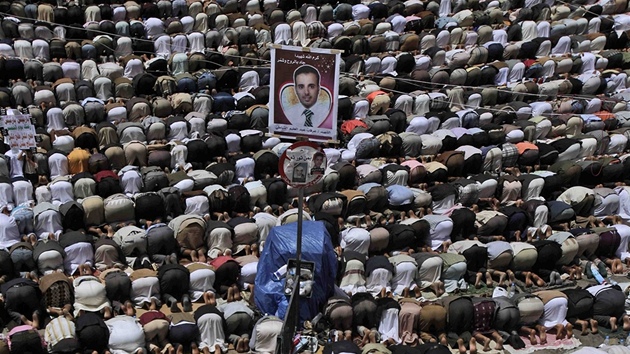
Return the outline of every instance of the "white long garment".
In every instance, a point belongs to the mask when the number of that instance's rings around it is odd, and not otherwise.
[[[409,125],[406,129],[406,132],[411,132],[420,135],[427,133],[429,128],[429,122],[427,118],[423,116],[419,116],[421,117],[415,117],[410,121]]]
[[[551,52],[551,55],[563,55],[567,53],[570,53],[571,49],[571,38],[568,36],[562,36],[564,37],[560,37],[557,43],[553,48]]]
[[[144,72],[144,65],[140,59],[133,59],[128,61],[124,69],[124,73],[123,76],[131,80],[132,79],[137,75],[138,75]]]
[[[253,351],[257,353],[274,353],[277,342],[277,337],[281,332],[283,325],[283,321],[276,317],[268,316],[260,319],[256,324],[253,330],[249,344]]]
[[[30,181],[16,181],[12,183],[13,187],[13,199],[16,205],[18,205],[33,201],[33,187]]]
[[[8,249],[15,244],[21,241],[19,230],[16,222],[14,218],[6,215],[0,212],[0,249]]]
[[[595,55],[589,52],[582,52],[581,55],[582,61],[582,65],[579,73],[582,74],[588,74],[592,73],[595,69],[595,65],[596,59]],[[581,80],[584,82],[587,80]]]
[[[132,42],[131,38],[127,37],[120,37],[117,41],[116,46],[116,50],[115,48],[114,54],[117,59],[124,57],[133,53]]]
[[[1,43],[0,46],[0,55],[2,55],[10,58],[15,57],[15,52],[13,48],[13,47],[8,44],[4,43]]]
[[[32,59],[33,57],[33,50],[32,45],[29,41],[23,40],[15,40],[14,43],[14,48],[16,55],[20,58]]]
[[[196,302],[202,297],[204,293],[208,291],[215,292],[213,285],[215,278],[215,272],[210,269],[205,269],[201,268],[193,271],[190,275],[190,283],[189,294],[192,302]]]
[[[56,181],[58,182],[50,183],[49,187],[51,191],[52,199],[52,203],[58,206],[63,204],[74,200],[73,188],[71,183],[67,181]]]
[[[620,258],[622,262],[626,259],[630,257],[630,253],[628,248],[630,241],[630,226],[623,224],[617,224],[613,226],[619,234],[621,239],[620,245],[616,251],[616,256]]]
[[[438,201],[434,200],[432,202],[432,208],[433,212],[437,214],[441,214],[453,207],[455,204],[456,199],[456,195],[455,194],[447,196],[441,200]]]
[[[211,353],[215,353],[216,345],[220,347],[222,352],[228,351],[225,341],[225,334],[223,330],[222,320],[220,316],[211,312],[210,314],[205,314],[200,317],[197,322],[198,328],[199,326],[200,338],[199,349],[202,350],[208,348]]]
[[[528,42],[538,37],[538,30],[536,22],[532,21],[523,21],[521,24],[522,37],[522,41],[524,42]]]
[[[171,42],[171,52],[174,53],[186,53],[188,49],[188,39],[185,35],[181,34],[172,37]]]
[[[412,262],[401,262],[396,265],[396,271],[394,276],[392,277],[391,284],[394,294],[398,295],[402,295],[404,289],[408,288],[411,290],[415,289],[417,285],[415,281],[418,276],[418,269],[416,265]]]
[[[56,107],[51,108],[47,111],[46,116],[48,123],[48,130],[49,134],[52,130],[62,130],[66,128],[63,112],[60,108]]]
[[[69,170],[68,161],[67,157],[63,154],[59,153],[53,153],[48,159],[48,163],[50,171],[51,178],[54,179],[60,176],[65,176],[69,174]]]
[[[442,0],[440,1],[439,10],[439,16],[442,17],[446,17],[450,15],[451,15],[452,11],[451,6],[451,0]]]
[[[171,75],[175,76],[179,74],[184,73],[188,71],[188,58],[187,54],[183,53],[177,53],[173,55],[171,65]]]
[[[595,207],[593,213],[594,216],[599,217],[604,217],[610,215],[614,215],[618,214],[620,199],[618,195],[614,193],[602,197],[596,194],[596,198]]]
[[[257,272],[258,262],[251,262],[246,264],[241,267],[241,273],[238,281],[242,289],[246,289],[250,285],[254,285]]]
[[[274,44],[289,44],[292,34],[291,28],[288,24],[284,23],[283,24],[279,24],[276,28],[274,32],[275,36],[274,40]]]
[[[144,277],[132,281],[131,292],[130,297],[136,307],[141,307],[145,304],[149,304],[153,298],[157,303],[160,307],[160,292],[159,279],[156,277]]]
[[[165,35],[159,37],[155,39],[154,43],[154,47],[156,56],[161,58],[168,59],[170,59],[169,58],[171,54],[171,37]]]
[[[520,81],[523,77],[525,70],[525,66],[522,62],[518,62],[511,68],[508,77],[508,82],[514,83],[515,82]]]
[[[493,33],[492,42],[497,42],[504,46],[508,43],[507,38],[507,32],[503,29],[496,29],[498,30],[493,30],[492,35]]]
[[[395,308],[389,308],[382,313],[381,320],[379,324],[378,330],[381,335],[382,342],[389,339],[393,340],[396,344],[400,343],[399,330],[399,309]]]
[[[190,46],[190,52],[193,53],[199,52],[202,53],[205,51],[205,38],[203,34],[199,32],[193,32],[189,34],[188,34],[187,38]]]
[[[366,281],[366,290],[374,296],[378,296],[383,288],[386,289],[386,292],[391,292],[391,288],[390,283],[393,276],[391,272],[383,268],[375,269],[368,275]]]
[[[135,170],[129,170],[119,174],[120,182],[122,189],[123,187],[123,192],[129,196],[131,196],[142,191],[143,183],[142,177],[138,171],[134,169]]]
[[[261,244],[265,241],[270,231],[277,223],[277,218],[273,215],[265,212],[261,212],[254,215],[254,219],[259,231],[259,235]]]
[[[425,216],[425,220],[429,221],[431,225],[430,234],[431,242],[431,246],[433,250],[437,249],[441,246],[443,242],[448,241],[453,228],[453,221],[449,217],[437,215],[434,214]]]
[[[67,274],[74,274],[77,270],[79,266],[86,263],[92,265],[94,264],[94,252],[93,247],[90,243],[84,242],[78,242],[64,248],[66,256],[64,260],[64,267]]]
[[[202,195],[191,197],[186,199],[185,204],[186,202],[185,214],[192,214],[200,216],[204,216],[204,215],[209,213],[209,201],[207,197]]]
[[[615,190],[619,196],[619,215],[622,219],[626,220],[630,220],[630,192],[628,187],[616,187]]]
[[[538,228],[543,226],[547,224],[549,216],[549,210],[547,206],[545,205],[541,205],[536,208],[536,209],[534,213],[534,219],[533,226]]]
[[[548,38],[550,34],[550,25],[548,21],[540,21],[537,25],[538,37]]]
[[[137,318],[125,315],[119,315],[110,319],[105,322],[110,332],[108,345],[109,349],[112,354],[130,354],[145,346],[145,337],[143,327],[137,320]]]
[[[351,250],[366,255],[368,254],[370,243],[370,235],[368,231],[364,229],[358,228],[348,228],[341,232],[341,247],[345,250]]]
[[[36,59],[41,60],[44,62],[48,62],[50,59],[50,52],[48,42],[42,39],[37,39],[33,40],[32,45],[33,55]]]
[[[36,235],[38,235],[40,239],[44,237],[47,233],[60,233],[63,229],[61,221],[61,217],[59,213],[55,210],[46,210],[41,213],[36,217],[35,222],[35,231]]]
[[[61,64],[61,65],[64,75],[65,78],[70,78],[74,80],[79,80],[81,76],[81,65],[78,63],[74,61],[66,61]]]
[[[10,209],[12,209],[15,205],[13,198],[13,189],[11,184],[7,183],[0,183],[0,208],[2,208],[6,207]]]
[[[35,192],[36,198],[36,204],[38,204],[44,202],[52,202],[52,197],[50,191],[50,190],[47,185],[43,185],[36,188]]]
[[[307,45],[309,40],[308,37],[308,31],[307,27],[305,23],[301,21],[295,21],[292,25],[292,33],[293,39],[295,44],[300,43],[300,45],[305,46]]]
[[[187,122],[183,121],[177,121],[170,124],[170,130],[168,136],[168,140],[171,141],[183,141],[188,138],[188,127]]]
[[[425,289],[431,286],[435,282],[439,280],[442,273],[443,265],[443,261],[441,257],[435,256],[423,261],[418,270],[418,283],[421,289]]]
[[[96,64],[93,60],[86,60],[82,62],[81,69],[81,76],[83,80],[87,80],[92,81],[100,75],[98,68]]]
[[[566,320],[566,316],[568,309],[568,300],[563,297],[559,297],[551,300],[544,305],[544,313],[538,321],[541,325],[548,329],[552,328],[557,325],[560,324],[566,325],[568,323]]]
[[[242,158],[236,161],[235,166],[235,177],[241,182],[246,178],[254,176],[255,160],[251,158],[247,157],[248,158]]]

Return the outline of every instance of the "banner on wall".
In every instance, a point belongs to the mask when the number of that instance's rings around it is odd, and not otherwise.
[[[313,141],[337,141],[337,117],[340,51],[329,49],[307,48],[291,46],[272,46],[271,51],[271,69],[269,115],[269,133],[287,138],[305,137]]]

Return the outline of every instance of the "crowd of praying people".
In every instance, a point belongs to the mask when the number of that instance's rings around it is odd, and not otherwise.
[[[589,333],[630,331],[625,292],[610,276],[624,274],[630,262],[630,177],[629,4],[627,0],[485,0],[365,1],[191,0],[123,1],[115,0],[0,1],[0,114],[32,116],[37,148],[19,149],[4,137],[0,149],[0,325],[5,330],[0,353],[169,353],[274,353],[284,321],[278,314],[260,313],[254,300],[257,266],[271,228],[297,221],[298,192],[279,177],[278,160],[293,141],[268,135],[270,83],[270,44],[341,50],[336,140],[322,143],[327,163],[321,180],[305,190],[304,220],[323,221],[338,256],[337,280],[321,310],[324,319],[299,325],[319,337],[326,353],[473,353],[536,345]],[[579,279],[588,280],[587,288],[574,286]],[[585,354],[607,349],[582,348]]]

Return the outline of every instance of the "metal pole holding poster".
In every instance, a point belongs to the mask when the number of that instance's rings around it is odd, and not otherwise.
[[[302,275],[302,243],[304,190],[320,181],[327,165],[326,156],[322,149],[318,144],[311,142],[298,142],[293,144],[283,152],[279,160],[279,172],[282,179],[289,185],[298,189],[298,204],[295,271],[292,271],[293,266],[288,266],[286,281],[290,281],[292,274],[294,283],[292,285],[288,309],[285,315],[283,330],[279,339],[276,354],[292,354],[294,347],[293,339],[300,323],[300,279]],[[290,265],[292,260],[288,260]]]

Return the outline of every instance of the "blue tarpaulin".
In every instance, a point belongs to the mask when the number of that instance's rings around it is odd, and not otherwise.
[[[284,318],[287,310],[290,298],[284,294],[285,278],[278,279],[272,274],[287,263],[290,258],[296,259],[297,243],[297,223],[293,222],[282,226],[273,227],[266,240],[258,265],[254,294],[256,306],[264,313]],[[314,273],[314,282],[311,299],[300,298],[300,322],[313,319],[333,293],[335,279],[337,271],[337,256],[335,252],[329,235],[323,223],[318,221],[304,221],[302,236],[302,260],[314,262],[315,266]]]

